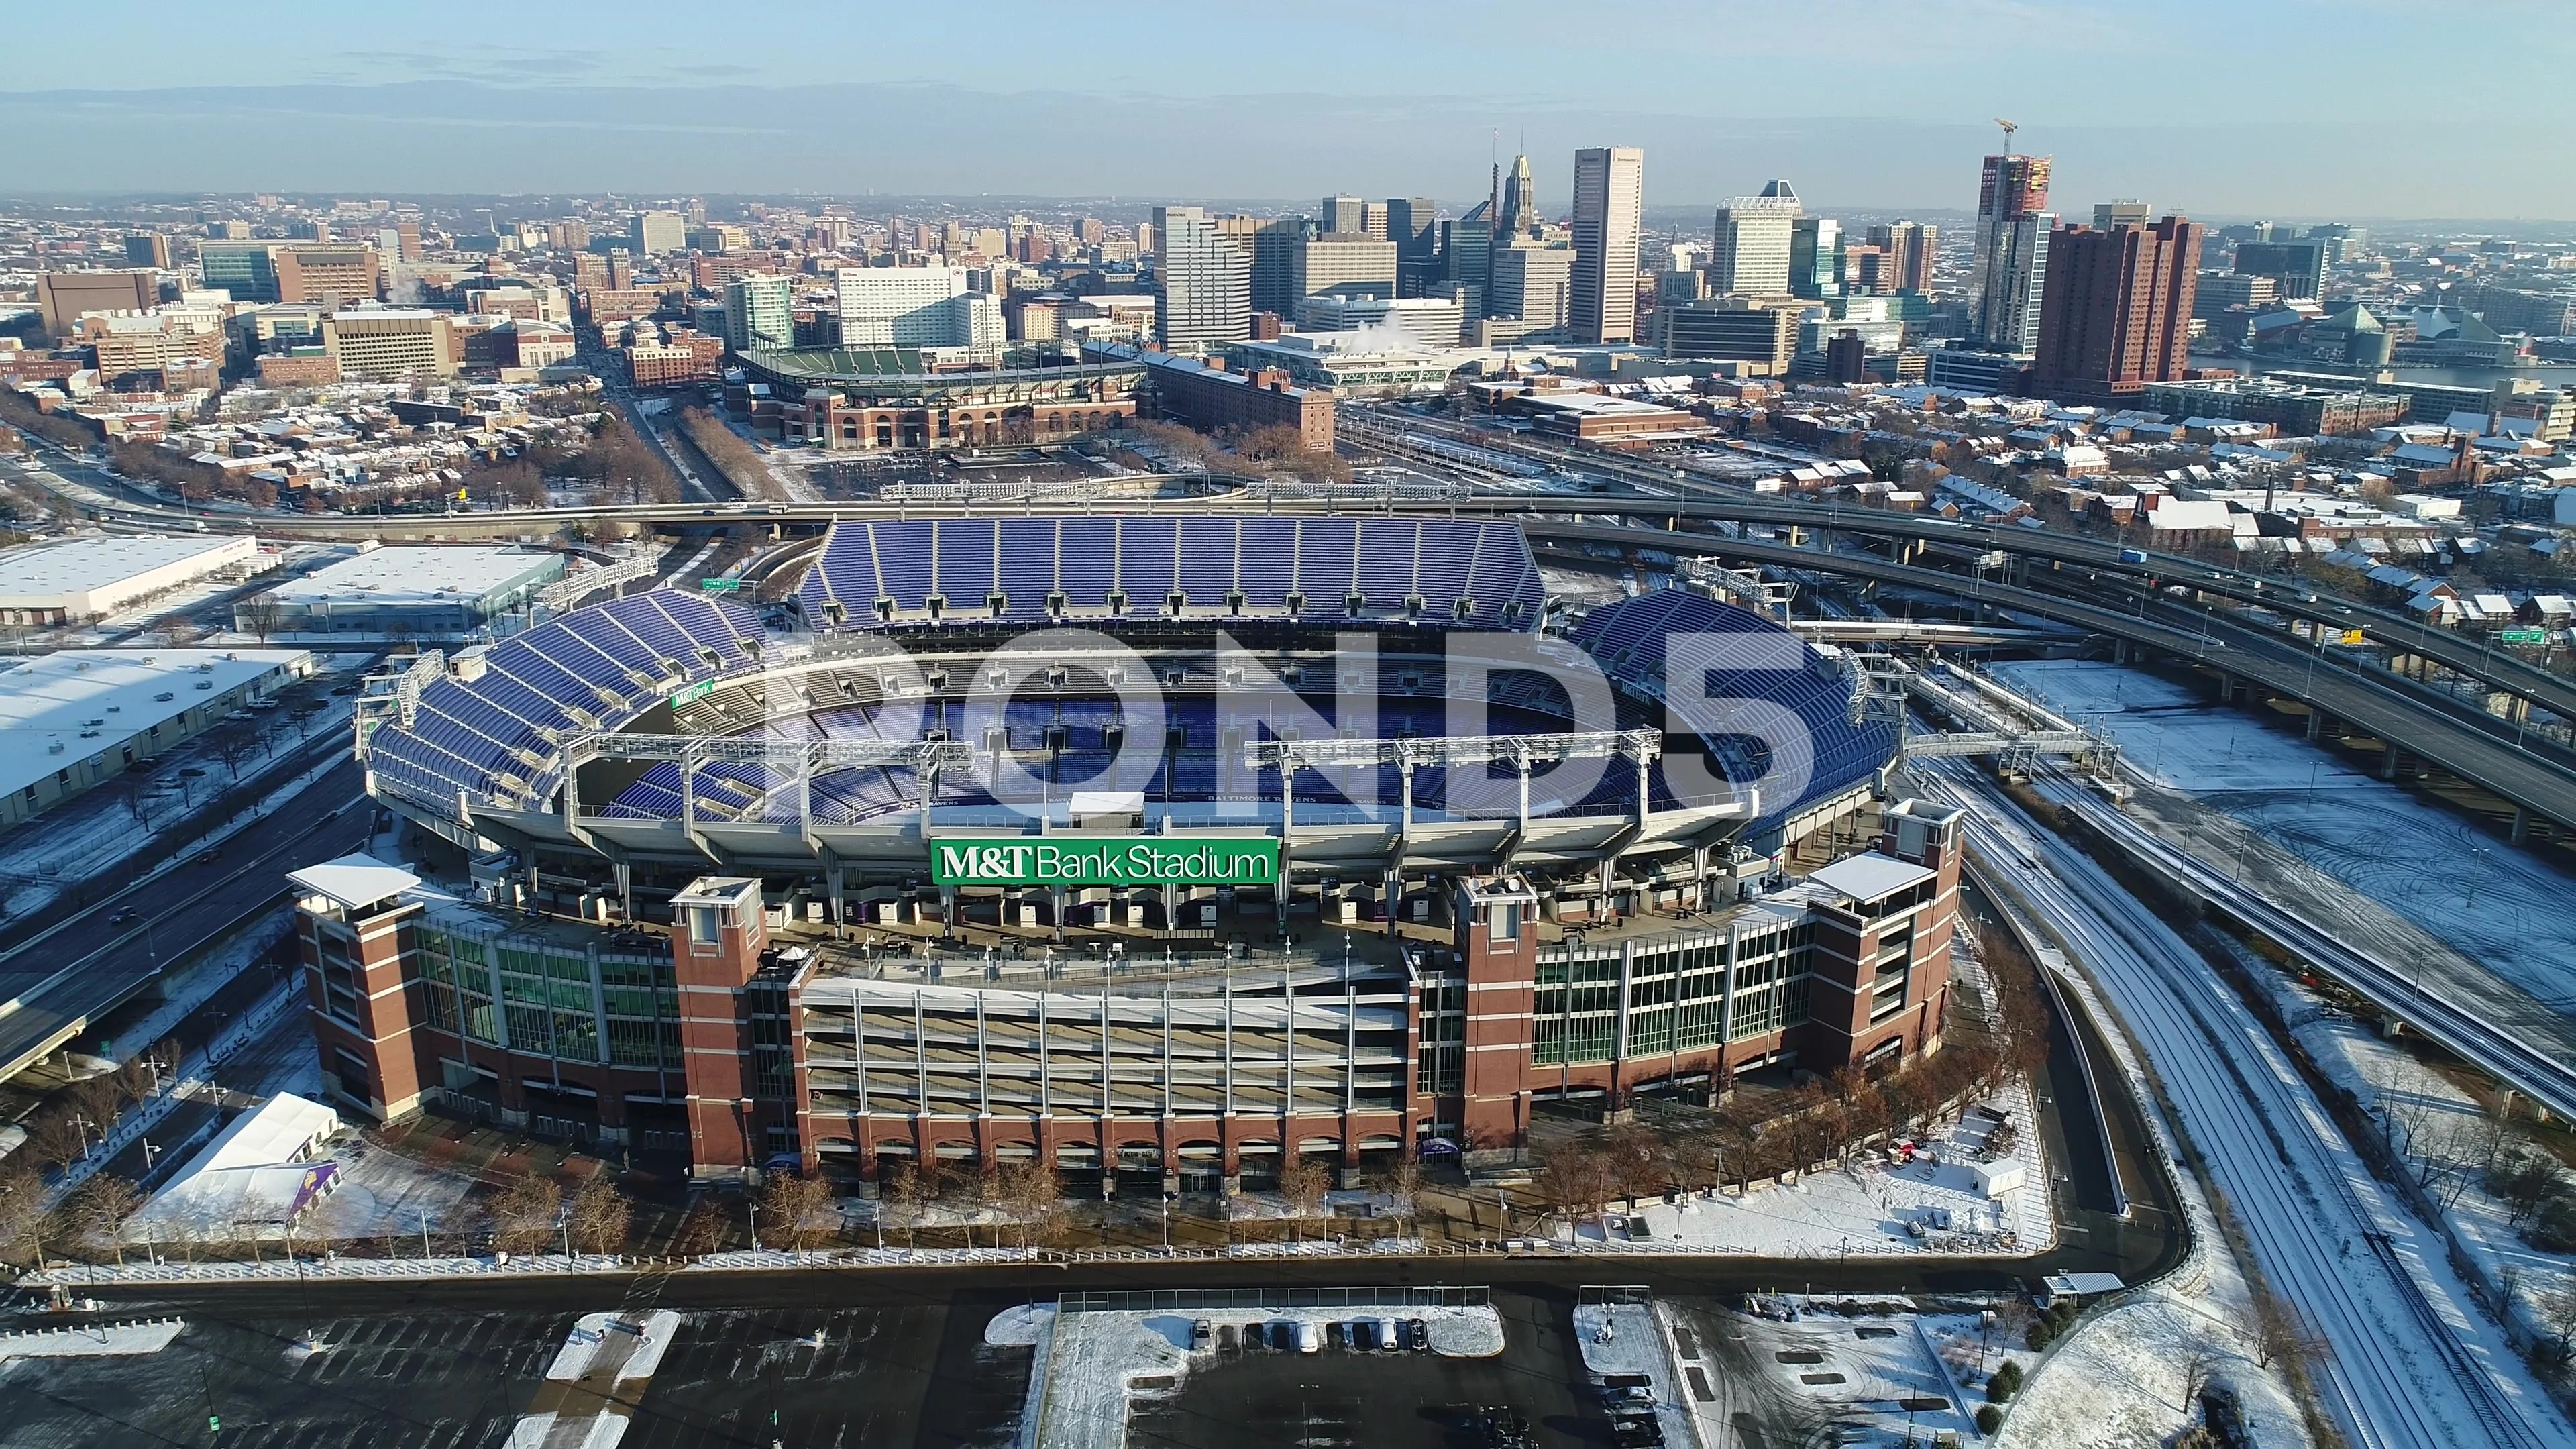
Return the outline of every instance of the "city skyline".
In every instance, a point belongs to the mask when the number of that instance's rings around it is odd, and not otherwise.
[[[1787,175],[1814,207],[1893,210],[1958,207],[1961,160],[1992,149],[1997,112],[2022,122],[2024,147],[2054,155],[2069,198],[2145,195],[2197,216],[2527,220],[2576,216],[2576,177],[2553,161],[2544,127],[2522,133],[2455,111],[2354,95],[2348,69],[2409,25],[2432,41],[2462,22],[2546,15],[2532,0],[2490,0],[2433,14],[2388,0],[2337,8],[2388,22],[2321,27],[2313,0],[2133,8],[1948,0],[1904,21],[1904,44],[1852,50],[1837,17],[1726,5],[1646,4],[1619,27],[1569,28],[1518,2],[1477,8],[1473,25],[1439,5],[1387,15],[1331,0],[1264,16],[1178,12],[1110,34],[1040,7],[992,6],[993,32],[1024,53],[1090,57],[1061,69],[1011,70],[996,51],[937,44],[941,25],[925,15],[795,12],[737,36],[795,41],[706,51],[677,44],[677,7],[635,6],[614,35],[585,17],[506,12],[507,45],[453,45],[400,19],[356,15],[295,71],[265,63],[256,22],[168,47],[131,42],[170,6],[32,13],[16,22],[47,81],[79,77],[84,87],[0,91],[0,112],[22,144],[0,181],[9,192],[328,190],[504,193],[569,190],[1266,197],[1430,193],[1463,210],[1495,149],[1537,157],[1543,209],[1564,215],[1576,147],[1638,145],[1656,156],[1647,206],[1713,204]],[[2536,25],[2479,61],[2490,86],[2543,85],[2576,42]],[[1059,124],[1070,106],[1120,144],[1066,153],[1024,144]],[[1296,115],[1296,146],[1258,145],[1248,116]],[[1424,94],[1419,59],[1427,47],[1448,55],[1446,95]],[[816,147],[820,117],[864,117],[850,144]],[[470,36],[498,7],[465,4],[451,33]],[[883,81],[842,82],[860,49]],[[494,134],[550,137],[552,144],[493,150]],[[207,76],[274,76],[268,85],[204,85]]]

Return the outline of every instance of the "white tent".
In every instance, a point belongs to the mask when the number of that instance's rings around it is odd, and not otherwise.
[[[280,1094],[230,1124],[129,1220],[123,1235],[132,1242],[185,1239],[279,1238],[308,1205],[331,1191],[337,1176],[336,1163],[312,1160],[316,1152],[342,1125],[333,1109],[291,1094]]]

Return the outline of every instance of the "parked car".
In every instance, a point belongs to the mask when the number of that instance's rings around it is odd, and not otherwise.
[[[1376,1320],[1376,1327],[1379,1346],[1386,1351],[1401,1351],[1405,1346],[1403,1333],[1395,1319],[1389,1317]]]
[[[1191,1333],[1191,1346],[1194,1351],[1206,1351],[1212,1346],[1214,1338],[1214,1327],[1210,1319],[1200,1318],[1193,1322]]]
[[[1349,1322],[1347,1330],[1349,1347],[1356,1351],[1368,1351],[1378,1348],[1378,1325],[1374,1319],[1357,1319]]]
[[[1429,1348],[1427,1325],[1426,1320],[1415,1318],[1408,1321],[1406,1325],[1406,1346],[1416,1351],[1423,1351]]]
[[[1294,1325],[1297,1351],[1304,1354],[1313,1354],[1319,1352],[1322,1346],[1320,1328],[1312,1321],[1301,1321]]]

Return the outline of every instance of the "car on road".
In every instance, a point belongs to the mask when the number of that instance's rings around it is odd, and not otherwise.
[[[210,846],[198,852],[192,859],[194,863],[201,865],[213,864],[221,860],[224,852],[220,846]]]
[[[128,906],[120,908],[109,916],[108,921],[109,926],[119,926],[131,923],[140,919],[142,914],[137,907]]]

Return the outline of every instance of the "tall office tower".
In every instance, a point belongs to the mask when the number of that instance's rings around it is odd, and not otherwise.
[[[1491,254],[1491,280],[1487,295],[1487,315],[1520,319],[1532,333],[1565,327],[1571,307],[1572,282],[1577,254],[1569,248],[1548,245],[1525,237],[1496,247]]]
[[[1443,242],[1439,251],[1443,281],[1467,289],[1462,305],[1463,314],[1470,319],[1491,314],[1486,310],[1490,291],[1490,272],[1495,240],[1491,199],[1479,202],[1465,217],[1442,223]]]
[[[1155,337],[1166,351],[1196,351],[1210,344],[1246,340],[1250,332],[1253,256],[1221,232],[1205,210],[1195,207],[1156,207],[1152,223],[1159,241],[1155,289],[1158,302]]]
[[[1715,216],[1709,290],[1712,295],[1776,296],[1789,294],[1793,233],[1803,211],[1794,189],[1784,180],[1774,179],[1758,195],[1732,198]]]
[[[1800,298],[1831,299],[1844,296],[1845,246],[1839,221],[1828,218],[1803,218],[1792,223],[1789,264],[1789,291]]]
[[[1876,225],[1870,228],[1865,240],[1888,254],[1893,284],[1881,290],[1923,292],[1930,291],[1933,258],[1939,229],[1935,226],[1901,220],[1892,224]]]
[[[2269,277],[2276,281],[2281,299],[2315,299],[2321,295],[2327,242],[2323,240],[2251,241],[2238,244],[2234,251],[2231,270],[2240,275]]]
[[[1971,340],[1993,349],[2018,353],[2035,348],[2050,234],[2057,219],[2045,210],[2051,166],[2051,158],[2005,154],[1983,158],[1969,319]]]
[[[420,223],[416,220],[403,220],[395,228],[399,244],[398,260],[414,263],[422,259],[423,247]],[[588,229],[585,224],[581,227],[582,245],[587,245]]]
[[[1495,236],[1498,247],[1512,238],[1529,234],[1540,225],[1534,182],[1527,155],[1518,155],[1507,179],[1503,182]]]
[[[2092,227],[2097,231],[2108,231],[2122,225],[2147,226],[2152,219],[2152,209],[2147,201],[2134,199],[2123,199],[2112,201],[2095,203]]]
[[[1251,309],[1255,312],[1270,312],[1284,317],[1294,315],[1299,250],[1313,231],[1309,218],[1293,215],[1260,221],[1249,237]]]
[[[1432,285],[1442,279],[1439,258],[1440,235],[1436,203],[1427,197],[1389,198],[1384,207],[1388,239],[1396,243],[1399,263],[1399,295],[1406,297],[1427,296]]]
[[[1393,298],[1397,295],[1398,262],[1395,243],[1349,234],[1334,234],[1304,240],[1297,248],[1291,285],[1296,296],[1329,295]]]
[[[2042,396],[2097,400],[2182,378],[2205,228],[2175,215],[2151,225],[2125,222],[2106,230],[2061,227],[2051,240],[2032,380],[2033,390]]]
[[[1390,240],[1388,207],[1378,202],[1363,202],[1361,233],[1373,239]]]
[[[2325,261],[2329,264],[2340,264],[2347,260],[2356,259],[2370,255],[2368,228],[2336,223],[2311,226],[2305,239],[2325,243]]]
[[[633,258],[622,250],[611,250],[607,258],[608,289],[620,291],[631,289],[633,284]]]
[[[1326,234],[1365,235],[1366,203],[1362,198],[1346,195],[1334,195],[1323,198],[1318,216],[1319,230]]]
[[[631,238],[637,254],[649,256],[684,250],[686,245],[687,221],[679,212],[668,210],[647,210],[636,213],[632,223]]]
[[[1573,218],[1576,264],[1570,296],[1570,328],[1577,343],[1626,344],[1635,342],[1636,289],[1640,255],[1643,151],[1639,147],[1585,148],[1576,152]]]
[[[729,279],[724,288],[725,323],[724,338],[727,349],[736,353],[752,349],[785,349],[794,345],[793,305],[795,285],[791,277],[746,275]]]

